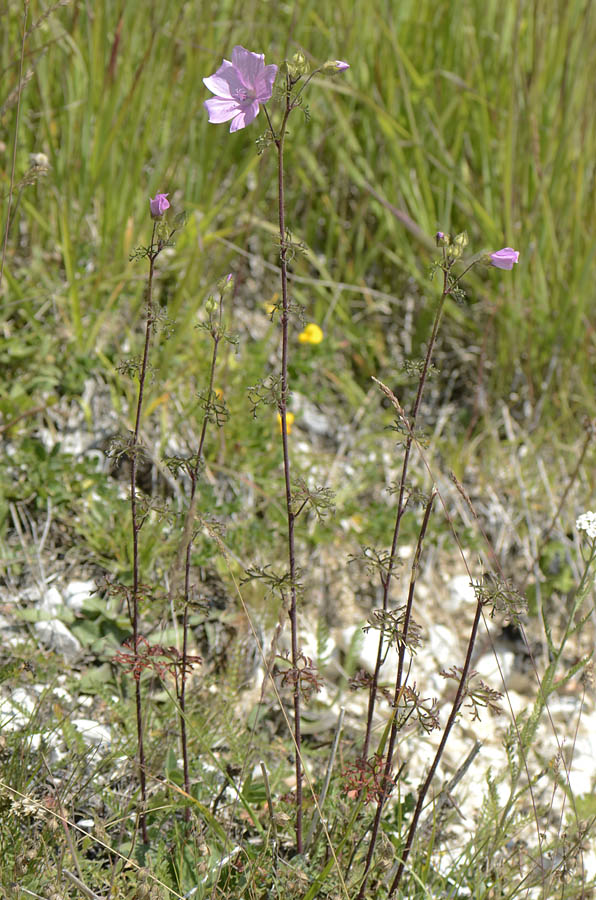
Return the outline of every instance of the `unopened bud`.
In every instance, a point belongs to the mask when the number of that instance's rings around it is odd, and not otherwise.
[[[150,212],[153,219],[161,219],[163,215],[170,206],[170,204],[167,198],[169,194],[161,193],[157,193],[155,198],[150,198]]]
[[[205,308],[208,314],[212,313],[216,310],[217,306],[217,302],[211,294],[205,302]]]
[[[347,62],[340,60],[329,60],[321,67],[321,74],[331,76],[347,70],[350,66]]]
[[[303,53],[299,51],[293,56],[291,64],[292,72],[293,77],[299,77],[307,74],[309,67],[305,57]]]
[[[468,244],[468,239],[467,232],[463,231],[456,236],[453,243],[462,248],[465,248]]]
[[[234,282],[232,273],[228,273],[225,277],[220,280],[217,285],[219,290],[222,295],[229,293],[233,290],[234,286]]]
[[[462,254],[462,247],[456,243],[452,243],[449,247],[448,251],[449,255],[452,259],[458,259]]]
[[[448,246],[451,242],[451,236],[447,233],[443,233],[442,231],[438,231],[435,236],[435,242],[438,247],[444,246],[442,247]]]

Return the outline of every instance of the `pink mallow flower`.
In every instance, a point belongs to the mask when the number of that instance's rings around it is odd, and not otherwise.
[[[165,212],[170,206],[170,204],[167,198],[169,194],[157,193],[155,197],[150,199],[150,210],[152,218],[161,218]]]
[[[204,84],[215,96],[204,103],[209,115],[209,123],[223,123],[231,120],[230,132],[235,132],[245,127],[255,119],[259,111],[259,104],[268,101],[271,97],[278,68],[275,64],[264,66],[264,54],[253,53],[239,45],[233,48],[231,61],[224,59],[222,64],[214,74],[203,79]]]
[[[502,269],[511,270],[514,264],[518,263],[519,256],[519,252],[510,247],[506,247],[489,255],[490,264],[495,267]]]

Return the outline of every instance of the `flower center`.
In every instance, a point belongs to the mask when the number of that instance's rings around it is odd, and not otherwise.
[[[243,87],[237,89],[236,95],[238,100],[243,103],[252,103],[256,98],[256,94],[254,89],[250,89]]]

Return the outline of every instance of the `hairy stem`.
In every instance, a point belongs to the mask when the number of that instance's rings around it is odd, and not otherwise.
[[[484,604],[478,599],[474,619],[468,642],[466,657],[449,717],[444,730],[442,738],[426,778],[420,790],[398,869],[388,895],[390,899],[398,889],[413,842],[425,799],[438,766],[465,695],[466,684],[472,656]]]
[[[139,629],[139,534],[142,524],[138,517],[136,485],[140,426],[152,328],[154,321],[152,307],[152,293],[155,261],[160,249],[158,244],[158,249],[149,253],[149,273],[146,291],[146,323],[144,349],[139,377],[139,388],[132,446],[130,478],[132,535],[133,543],[133,582],[131,615],[133,634],[133,645],[136,653],[138,649]],[[141,688],[139,677],[136,681],[135,697],[139,771],[142,809],[140,820],[140,825],[143,842],[147,845],[148,839],[145,810],[146,804],[146,781]],[[154,222],[151,245],[152,249],[156,230],[156,223]]]
[[[433,489],[427,503],[411,570],[411,576],[407,602],[399,648],[398,663],[393,702],[393,706],[396,711],[391,728],[383,775],[381,784],[382,788],[373,823],[363,877],[357,900],[363,900],[369,873],[373,858],[385,801],[389,793],[391,782],[391,774],[393,766],[393,758],[399,725],[397,710],[403,690],[403,674],[409,629],[419,565],[422,548],[437,491]]]
[[[390,587],[394,572],[401,522],[406,506],[405,493],[407,476],[416,422],[429,370],[447,295],[449,291],[449,278],[448,269],[444,268],[443,288],[435,316],[415,399],[410,413],[409,428],[405,446],[397,505],[396,516],[389,560],[386,573],[380,577],[383,589],[382,610],[387,611]],[[365,736],[361,755],[364,760],[368,758],[369,749],[380,671],[384,656],[384,643],[382,631],[380,631],[376,661],[370,688]]]
[[[190,582],[191,554],[193,538],[192,533],[192,526],[197,503],[197,495],[196,490],[200,467],[203,456],[205,439],[209,420],[217,360],[218,348],[221,337],[222,309],[222,300],[220,296],[219,313],[219,322],[212,327],[211,332],[213,347],[207,397],[195,462],[190,472],[191,482],[191,491],[189,509],[189,519],[191,526],[188,542],[186,546],[184,592],[183,644],[182,661],[182,672],[179,698],[180,714],[180,736],[183,761],[184,786],[185,792],[190,793],[190,784],[185,709],[186,696],[188,640],[188,611],[190,600]],[[190,808],[186,806],[185,813],[186,822],[190,820]]]
[[[276,136],[272,129],[278,156],[278,209],[282,303],[281,326],[281,383],[278,407],[281,423],[282,446],[288,531],[288,552],[290,583],[290,602],[289,615],[291,627],[291,648],[292,668],[296,673],[298,661],[298,638],[295,546],[294,533],[296,515],[292,508],[291,475],[287,422],[287,401],[289,392],[288,375],[288,328],[290,308],[287,280],[287,243],[285,219],[284,174],[284,144],[287,122],[293,108],[290,94],[291,86],[288,75],[286,83],[285,109],[280,130]],[[303,817],[301,747],[301,708],[299,679],[295,678],[293,695],[296,786],[296,849],[300,855],[303,850],[302,821]]]

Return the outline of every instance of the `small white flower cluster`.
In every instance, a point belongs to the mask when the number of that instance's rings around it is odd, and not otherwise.
[[[588,511],[579,516],[576,522],[576,526],[579,531],[585,531],[588,537],[593,540],[596,539],[596,512]]]

